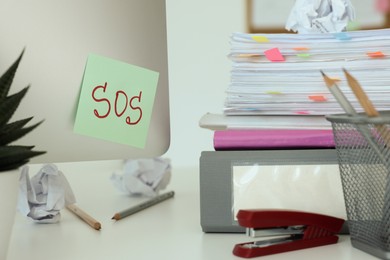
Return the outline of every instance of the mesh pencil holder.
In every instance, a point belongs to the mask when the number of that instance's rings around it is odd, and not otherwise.
[[[382,111],[380,117],[368,117],[362,114],[353,117],[346,115],[332,115],[326,117],[332,124],[337,153],[347,215],[352,246],[380,258],[386,259],[390,259],[390,111]]]

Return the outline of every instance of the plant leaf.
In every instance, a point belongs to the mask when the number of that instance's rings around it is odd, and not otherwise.
[[[41,121],[31,126],[23,128],[15,129],[11,131],[5,132],[7,133],[1,133],[0,131],[0,145],[5,145],[17,140],[25,135],[30,132],[43,122],[44,121]]]
[[[8,97],[0,103],[0,126],[1,126],[7,123],[10,119],[18,107],[21,101],[25,95],[29,87],[26,87],[20,91],[19,92]]]
[[[24,53],[24,50],[23,50],[19,57],[0,78],[0,101],[4,100],[7,96],[12,83],[17,69]]]
[[[17,163],[3,164],[5,165],[1,164],[0,165],[0,173],[1,175],[1,171],[6,171],[16,169],[28,163],[30,161],[28,160],[24,160],[26,161],[15,162]]]
[[[0,168],[7,168],[11,165],[20,164],[18,163],[24,162],[24,163],[28,162],[30,158],[40,155],[45,153],[46,152],[38,151],[33,151],[34,146],[0,146]]]
[[[10,123],[4,125],[0,127],[0,137],[2,134],[6,134],[10,132],[21,128],[27,124],[33,117],[31,117],[24,119],[20,120]]]

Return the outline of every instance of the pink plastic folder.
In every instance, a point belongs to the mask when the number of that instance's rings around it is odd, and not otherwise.
[[[214,150],[244,150],[267,149],[296,148],[334,148],[335,146],[332,130],[284,130],[278,129],[270,130],[261,129],[257,130],[220,130],[214,131]]]

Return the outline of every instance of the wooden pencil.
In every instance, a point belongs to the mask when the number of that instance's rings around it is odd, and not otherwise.
[[[72,204],[67,206],[67,209],[74,213],[76,215],[85,222],[92,227],[97,230],[100,230],[101,228],[101,224],[96,220],[84,211],[74,204]]]
[[[348,115],[357,115],[356,111],[348,100],[343,93],[339,88],[336,83],[336,80],[332,79],[326,75],[323,71],[321,71],[324,81],[327,86],[337,101],[343,109]]]
[[[345,69],[343,69],[343,70],[348,82],[348,84],[366,113],[368,117],[375,117],[380,116],[380,114],[376,109],[371,101],[364,91],[359,82]],[[388,146],[390,146],[390,139],[389,132],[388,128],[384,125],[375,125],[376,129]]]
[[[379,113],[375,108],[371,101],[366,94],[362,88],[359,82],[345,69],[343,69],[343,70],[348,82],[348,84],[354,93],[359,102],[363,108],[366,114],[371,117],[379,116]]]
[[[116,212],[112,218],[112,219],[117,220],[119,220],[125,217],[129,216],[138,212],[154,205],[168,199],[173,197],[174,195],[174,191],[170,191],[159,195],[157,195],[146,201],[135,206],[117,213]]]

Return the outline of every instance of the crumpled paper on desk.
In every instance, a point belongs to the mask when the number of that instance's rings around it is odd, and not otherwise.
[[[57,223],[60,219],[60,210],[68,205],[76,202],[76,200],[72,190],[67,180],[61,171],[59,171],[56,165],[48,164],[42,167],[37,174],[30,179],[29,174],[29,167],[25,165],[22,169],[19,181],[19,195],[18,208],[20,212],[39,223]]]
[[[350,0],[296,0],[288,18],[285,29],[300,33],[335,33],[345,31],[349,22],[355,19],[355,12]]]
[[[161,158],[153,158],[147,159],[126,160],[124,164],[123,171],[114,172],[111,177],[113,184],[121,191],[133,195],[145,195],[151,197],[157,195],[159,191],[165,189],[170,181],[171,175],[171,167],[169,159]]]

